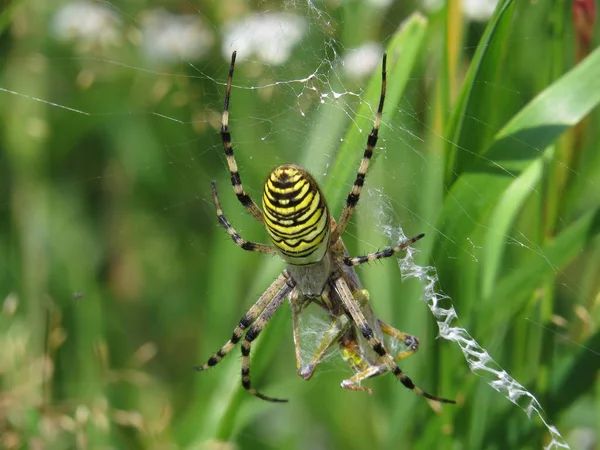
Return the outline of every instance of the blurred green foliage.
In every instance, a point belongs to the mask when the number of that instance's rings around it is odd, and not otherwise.
[[[158,61],[145,54],[147,14],[167,2],[90,3],[111,12],[99,25],[82,20],[77,24],[105,31],[92,38],[59,39],[57,15],[67,2],[17,0],[3,3],[0,12],[0,286],[0,448],[196,448],[539,448],[549,443],[548,431],[471,372],[456,344],[435,338],[439,332],[428,308],[419,300],[424,286],[414,281],[403,283],[397,265],[390,261],[357,270],[380,318],[421,339],[420,351],[401,365],[417,384],[432,393],[459,400],[438,414],[389,375],[370,381],[373,396],[341,390],[338,383],[349,374],[338,356],[325,363],[308,384],[296,376],[289,315],[283,307],[254,348],[253,383],[267,394],[291,399],[287,405],[265,404],[240,389],[239,359],[232,355],[208,373],[195,373],[191,366],[203,362],[228,338],[237,321],[284,266],[278,260],[239,250],[216,224],[209,183],[216,179],[226,214],[247,240],[266,241],[266,234],[239,205],[231,192],[218,131],[230,48],[221,51],[226,20],[244,18],[254,8],[239,0],[169,3],[170,12],[200,18],[215,39],[199,60]],[[394,91],[386,105],[379,149],[359,209],[345,238],[352,254],[362,254],[388,244],[379,227],[400,225],[409,236],[425,231],[418,262],[436,266],[440,289],[453,300],[463,326],[501,366],[540,400],[545,416],[575,448],[600,448],[599,332],[600,241],[599,52],[583,45],[581,22],[571,22],[572,1],[502,1],[489,22],[468,21],[457,0],[448,0],[439,10],[410,19],[418,25],[411,45],[398,45],[409,31],[398,29],[422,2],[398,2],[382,7],[363,2],[256,2],[254,11],[283,11],[304,16],[309,26],[284,65],[266,64],[254,55],[238,63],[232,96],[231,127],[244,186],[257,199],[268,170],[286,161],[304,164],[324,186],[333,212],[338,215],[361,156],[377,98],[377,68],[372,81],[347,77],[340,62],[348,50],[373,39],[393,52],[388,88]]]

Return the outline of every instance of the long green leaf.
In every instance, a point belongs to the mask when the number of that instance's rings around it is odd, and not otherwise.
[[[485,151],[486,159],[479,164],[478,169],[464,174],[454,184],[445,201],[439,220],[441,234],[451,236],[458,245],[464,244],[475,228],[486,221],[485,216],[517,176],[538,158],[542,158],[544,149],[553,142],[567,129],[580,121],[596,106],[600,103],[600,49],[597,49],[584,61],[541,93],[518,113],[496,136],[489,150]]]
[[[455,106],[446,131],[447,140],[446,149],[447,162],[445,180],[446,186],[451,186],[463,170],[471,155],[463,155],[459,149],[468,149],[472,153],[478,153],[481,149],[483,136],[475,135],[471,126],[465,131],[465,120],[470,117],[477,117],[480,121],[483,116],[478,112],[484,107],[489,108],[492,99],[485,87],[490,80],[496,77],[501,67],[499,55],[507,42],[507,33],[501,30],[510,24],[512,0],[506,0],[498,6],[489,21],[485,31],[480,41],[466,76],[457,102]]]

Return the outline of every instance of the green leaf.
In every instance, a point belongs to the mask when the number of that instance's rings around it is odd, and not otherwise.
[[[492,328],[506,322],[520,307],[523,294],[529,294],[537,288],[543,282],[544,278],[562,269],[589,244],[591,240],[597,237],[600,233],[600,208],[596,208],[582,216],[541,248],[539,252],[543,257],[536,258],[521,265],[509,275],[500,280],[488,299],[483,299],[480,305],[484,305],[488,302],[499,302],[503,307],[498,309],[494,315],[488,316],[490,323],[482,323],[482,327],[488,327]]]
[[[473,161],[472,155],[478,153],[483,149],[485,136],[473,127],[467,127],[465,123],[468,118],[476,117],[480,120],[488,115],[487,113],[496,96],[493,92],[487,89],[488,84],[496,78],[501,68],[502,55],[508,42],[508,32],[507,27],[511,24],[512,0],[505,0],[503,4],[498,6],[489,21],[474,56],[464,80],[460,94],[449,121],[446,133],[447,138],[446,151],[447,156],[446,177],[446,186],[451,186],[465,169],[468,161]]]
[[[527,105],[502,129],[498,132],[490,148],[485,152],[486,158],[477,168],[460,176],[448,194],[439,218],[441,235],[452,236],[453,241],[459,245],[465,244],[476,226],[487,222],[485,216],[519,175],[538,159],[543,157],[543,150],[552,143],[567,129],[580,121],[596,106],[600,103],[600,49],[597,49],[581,63],[541,93]]]

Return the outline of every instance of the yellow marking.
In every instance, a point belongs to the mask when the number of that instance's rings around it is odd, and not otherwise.
[[[310,184],[304,179],[297,183],[291,188],[283,189],[275,187],[272,180],[268,179],[264,191],[265,193],[271,201],[275,201],[284,202],[278,197],[289,193],[293,193],[298,191],[298,195],[295,196],[294,199],[300,198],[308,192],[310,188]]]
[[[307,209],[306,213],[297,218],[297,221],[303,221],[309,218],[313,214],[314,214],[317,209],[320,209],[324,210],[325,208],[324,204],[321,208],[319,208],[320,204],[320,195],[317,190],[314,201],[310,207],[308,206],[308,201],[302,203],[298,205],[298,210],[303,209]],[[307,203],[305,207],[304,203]]]
[[[283,177],[292,178],[296,180],[305,176],[303,170],[299,170],[296,168],[289,166],[285,167],[279,167],[273,170],[271,174],[271,179],[277,180]]]
[[[263,197],[263,205],[265,206],[265,210],[270,210],[284,216],[291,216],[297,212],[302,211],[308,208],[309,214],[305,214],[301,217],[306,217],[314,212],[319,206],[320,200],[320,196],[317,191],[316,196],[314,192],[309,192],[302,201],[302,202],[296,205],[287,207],[277,206],[270,201],[270,199]],[[287,205],[290,200],[279,200],[281,204]]]
[[[267,189],[275,194],[280,194],[282,195],[295,192],[301,190],[305,191],[310,187],[308,182],[305,179],[295,180],[295,184],[291,187],[287,188],[282,188],[275,186],[274,182],[279,182],[279,180],[274,180],[271,179],[267,180]],[[304,189],[304,185],[306,185],[306,189]]]
[[[355,351],[347,348],[343,348],[341,352],[342,354],[342,358],[347,362],[352,365],[355,371],[362,371],[367,368],[367,365],[362,357]]]
[[[281,220],[270,215],[269,210],[265,208],[266,221],[269,228],[280,233],[292,236],[296,236],[305,232],[309,229],[315,226],[315,224],[319,223],[318,230],[325,228],[326,216],[324,213],[324,208],[315,208],[313,216],[306,222],[295,225],[290,224],[288,225],[283,224]],[[282,214],[284,214],[281,208],[275,209]]]
[[[277,194],[285,195],[286,194],[295,192],[299,190],[301,185],[306,183],[306,181],[304,180],[296,181],[295,184],[288,188],[283,188],[275,186],[275,185],[272,180],[268,180],[267,184],[268,184],[270,190]]]
[[[298,254],[310,252],[316,250],[323,241],[329,230],[325,225],[327,216],[323,215],[318,228],[300,239],[289,239],[281,238],[270,233],[272,240],[277,247],[284,252]]]

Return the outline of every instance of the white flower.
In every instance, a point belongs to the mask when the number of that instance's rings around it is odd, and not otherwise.
[[[498,0],[462,0],[463,15],[469,20],[474,21],[487,21],[493,13],[498,2]],[[427,12],[432,13],[439,11],[445,5],[445,0],[422,0],[423,7]]]
[[[367,42],[360,47],[355,49],[349,50],[343,59],[344,70],[349,76],[359,78],[373,73],[375,69],[381,62],[383,50],[380,44],[376,42]]]
[[[386,7],[392,4],[394,0],[369,0],[369,2],[372,6],[379,7]]]
[[[192,15],[174,15],[162,9],[155,9],[146,13],[142,20],[142,32],[143,38],[142,45],[144,54],[148,60],[169,63],[198,60],[209,50],[214,41],[213,35],[201,21],[199,17]]]
[[[445,0],[422,0],[423,7],[426,11],[430,13],[434,13],[438,11],[444,6],[445,2]]]
[[[306,21],[303,17],[282,13],[263,13],[250,15],[241,20],[227,23],[224,28],[224,36],[222,50],[224,57],[228,60],[232,50],[237,50],[240,59],[247,59],[253,54],[265,63],[279,65],[287,61],[295,44],[299,42],[306,30]]]
[[[463,0],[463,12],[466,17],[470,20],[475,21],[486,21],[490,18],[494,11],[499,0]]]
[[[119,28],[121,23],[117,15],[110,9],[101,4],[88,2],[74,2],[65,5],[57,11],[52,20],[52,30],[57,39],[64,41],[75,41],[78,43],[97,45],[103,47],[116,43],[120,40],[120,35]]]

